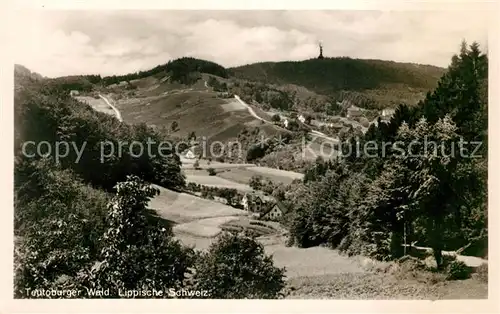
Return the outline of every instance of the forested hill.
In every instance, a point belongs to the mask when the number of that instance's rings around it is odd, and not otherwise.
[[[400,63],[392,61],[353,59],[344,57],[337,58],[312,59],[301,61],[267,62],[246,65],[229,69],[230,73],[238,78],[275,84],[293,84],[303,86],[318,93],[327,95],[335,93],[341,90],[356,91],[373,90],[395,88],[403,90],[413,89],[428,90],[435,88],[438,80],[444,73],[445,69],[429,65],[423,65],[408,63]]]
[[[182,57],[145,71],[141,71],[124,75],[102,77],[98,75],[67,76],[53,79],[54,83],[68,90],[73,89],[88,91],[97,86],[105,87],[117,83],[150,77],[165,78],[184,84],[189,85],[197,81],[202,73],[206,73],[225,78],[240,79],[269,84],[301,86],[320,95],[344,98],[340,94],[344,92],[356,93],[364,98],[376,103],[376,107],[396,106],[401,103],[414,104],[423,99],[426,93],[436,87],[438,79],[444,74],[445,69],[429,65],[423,65],[408,63],[400,63],[392,61],[353,59],[347,57],[303,60],[299,61],[265,62],[246,65],[227,69],[221,65],[213,62],[189,57]]]

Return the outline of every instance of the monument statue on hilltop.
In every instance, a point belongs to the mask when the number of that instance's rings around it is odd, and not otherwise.
[[[323,47],[320,41],[319,45],[320,53],[318,57],[318,59],[324,59],[323,52]]]

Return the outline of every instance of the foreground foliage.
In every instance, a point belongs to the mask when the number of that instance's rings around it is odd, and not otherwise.
[[[281,291],[285,285],[283,280],[284,276],[284,270],[274,266],[271,256],[266,256],[262,245],[251,238],[243,235],[227,234],[223,234],[209,249],[209,251],[200,255],[196,268],[195,279],[197,283],[196,287],[200,290],[206,290],[211,298],[255,298],[266,299],[279,297]]]
[[[379,122],[378,126],[372,126],[363,137],[350,139],[351,146],[343,149],[361,153],[346,155],[340,163],[319,159],[305,171],[304,186],[292,193],[294,210],[290,222],[291,237],[297,245],[305,247],[322,244],[327,244],[349,254],[361,254],[381,259],[393,259],[405,254],[404,246],[413,243],[432,247],[438,268],[443,269],[442,250],[460,250],[468,254],[485,256],[487,246],[487,153],[487,56],[479,51],[478,45],[474,43],[468,47],[463,44],[459,55],[455,56],[446,74],[441,78],[435,91],[427,95],[426,99],[414,108],[400,106],[389,123]],[[378,148],[377,154],[357,149],[370,141]],[[384,142],[391,144],[383,149]]]
[[[143,294],[134,297],[183,297],[169,292],[208,286],[206,276],[190,282],[199,256],[173,238],[170,224],[157,217],[147,209],[148,201],[159,192],[151,186],[150,182],[174,189],[184,186],[184,179],[181,174],[179,157],[171,151],[162,156],[152,156],[129,149],[133,140],[147,146],[148,141],[167,140],[145,126],[129,126],[103,114],[97,113],[88,106],[72,99],[57,85],[27,71],[16,72],[15,108],[16,112],[14,187],[15,210],[14,295],[18,298],[110,298],[123,297],[126,291],[163,291],[162,295]],[[276,271],[272,277],[262,277],[242,278],[244,285],[259,287],[252,290],[240,289],[239,297],[275,296],[282,287],[282,273]],[[55,143],[65,141],[83,149],[80,155],[73,151],[59,160],[53,155],[39,156],[34,149],[22,151],[27,141]],[[271,260],[258,254],[244,254],[249,250],[253,252],[258,245],[253,239],[234,238],[242,243],[233,252],[235,258],[246,257],[242,262],[274,269]],[[105,142],[118,143],[127,141],[125,153],[108,152],[102,161],[100,143]],[[74,295],[62,294],[42,295],[40,291],[59,291],[73,289],[80,292]],[[222,267],[220,274],[226,278],[237,278],[241,273]],[[218,293],[216,297],[230,297],[234,295],[229,289]],[[217,260],[212,266],[217,267],[227,262]]]

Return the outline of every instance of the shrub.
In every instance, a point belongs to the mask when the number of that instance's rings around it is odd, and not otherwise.
[[[259,221],[250,221],[250,223],[249,221],[250,225],[256,225],[265,227],[269,227],[264,223]]]
[[[181,287],[192,261],[192,253],[189,249],[185,249],[178,241],[172,238],[171,230],[167,230],[159,225],[153,225],[148,221],[146,207],[151,197],[158,194],[157,190],[135,176],[128,176],[126,182],[119,183],[116,188],[116,194],[108,205],[108,215],[106,222],[109,227],[102,238],[103,243],[98,266],[85,274],[82,279],[85,285],[94,284],[98,288],[104,289],[109,288],[116,294],[119,288],[130,289],[177,288]],[[133,261],[141,260],[140,264]]]
[[[207,171],[210,177],[211,176],[215,176],[216,174],[216,172],[214,168],[208,168]]]
[[[340,252],[346,252],[350,246],[351,244],[351,239],[350,235],[346,235],[341,241],[337,248]]]
[[[488,283],[488,265],[487,263],[483,263],[475,269],[475,272],[477,276],[477,278],[484,282]]]
[[[467,266],[464,262],[460,261],[453,261],[448,265],[446,269],[447,277],[448,280],[460,280],[469,278],[471,273],[471,268]]]

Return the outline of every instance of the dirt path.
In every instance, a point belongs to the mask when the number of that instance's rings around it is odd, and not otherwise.
[[[264,119],[257,115],[254,110],[237,95],[233,97],[239,102],[246,107],[250,114],[257,119],[267,123],[273,124],[272,122]],[[340,141],[336,138],[330,137],[325,134],[321,132],[316,130],[312,130],[310,133],[311,135],[320,137],[335,143],[337,143]]]
[[[114,110],[116,118],[121,122],[123,122],[123,120],[120,111],[112,104],[111,103],[107,98],[100,94],[99,93],[99,97],[103,99],[106,103],[109,106]]]

